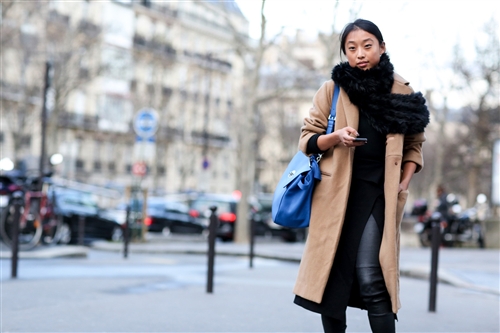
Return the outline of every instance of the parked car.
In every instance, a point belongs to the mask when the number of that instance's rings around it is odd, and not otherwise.
[[[217,232],[217,237],[224,241],[230,241],[234,239],[235,226],[237,222],[237,207],[239,200],[237,196],[226,194],[196,193],[192,193],[186,196],[190,209],[190,214],[193,216],[201,216],[208,219],[210,217],[211,213],[210,207],[214,206],[218,207],[216,213],[218,216],[219,222]],[[255,223],[255,235],[265,235],[270,229],[263,223],[258,214],[259,210],[259,206],[257,200],[250,200],[249,205],[249,220]]]
[[[78,242],[80,219],[84,218],[84,243],[97,239],[115,240],[121,238],[123,233],[122,226],[116,221],[107,216],[107,212],[99,207],[96,198],[92,193],[86,192],[71,188],[53,187],[49,190],[55,192],[55,213],[63,218],[60,232],[60,238],[59,243],[65,244]]]
[[[279,225],[275,223],[272,219],[272,204],[273,194],[265,193],[267,194],[260,194],[257,196],[257,200],[260,206],[259,215],[263,222],[269,229],[273,236],[279,237],[287,242],[296,242],[305,241],[307,234],[307,228],[303,228],[299,229],[295,228],[287,228]]]
[[[196,214],[190,214],[190,210],[187,202],[168,200],[163,197],[152,197],[147,200],[147,215],[144,220],[144,222],[150,232],[160,232],[165,236],[176,233],[183,234],[207,234],[208,219],[203,216],[200,216]]]

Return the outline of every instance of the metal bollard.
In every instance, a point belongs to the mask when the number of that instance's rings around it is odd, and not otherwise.
[[[123,235],[124,245],[124,249],[123,253],[125,259],[126,258],[128,257],[128,248],[130,237],[130,209],[131,211],[130,205],[127,205],[126,208],[126,212],[125,229]]]
[[[429,312],[436,312],[436,298],[437,294],[438,270],[438,259],[439,249],[441,241],[440,222],[441,221],[437,220],[432,222],[432,241],[431,248],[432,246],[431,259],[430,286],[429,305]]]
[[[84,245],[84,241],[85,225],[85,217],[83,216],[79,216],[78,221],[78,244],[80,245]]]
[[[19,245],[19,228],[21,213],[21,207],[22,201],[20,196],[16,196],[14,199],[14,208],[13,223],[11,235],[12,242],[11,247],[12,256],[11,257],[11,278],[17,278],[18,259]]]
[[[217,206],[213,206],[209,208],[212,212],[210,218],[209,230],[208,245],[209,245],[208,250],[208,259],[207,282],[207,293],[212,293],[213,291],[214,262],[215,256],[215,242],[218,223],[218,218],[216,214]]]
[[[253,268],[254,251],[255,237],[256,221],[252,218],[250,221],[250,242],[249,261],[249,268]]]

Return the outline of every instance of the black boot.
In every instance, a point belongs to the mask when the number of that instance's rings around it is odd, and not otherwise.
[[[368,314],[370,326],[373,333],[395,333],[395,318],[393,313],[388,313],[384,314]]]
[[[323,328],[325,333],[345,333],[346,331],[346,321],[323,315],[321,315],[322,325],[323,323]]]

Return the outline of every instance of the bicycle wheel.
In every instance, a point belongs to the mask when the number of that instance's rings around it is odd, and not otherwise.
[[[42,227],[43,225],[43,231],[41,239],[43,244],[49,245],[58,243],[61,236],[62,217],[54,215],[53,216],[47,217],[43,220]]]
[[[18,238],[19,250],[29,250],[35,247],[40,241],[42,233],[42,224],[38,216],[32,215],[30,213],[30,218],[20,225]],[[0,223],[0,231],[3,241],[7,246],[11,247],[12,243],[12,231],[14,223],[19,223],[19,221],[14,221],[14,205],[10,204],[4,210]],[[23,212],[23,207],[21,207],[21,215]]]

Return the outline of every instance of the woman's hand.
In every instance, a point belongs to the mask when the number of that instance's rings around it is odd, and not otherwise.
[[[347,147],[352,147],[361,146],[365,144],[365,142],[354,142],[353,139],[359,136],[359,133],[353,128],[348,126],[336,131],[338,134],[339,140],[340,140],[338,144],[340,144]]]
[[[398,193],[402,192],[400,191],[404,191],[408,190],[408,188],[409,184],[405,182],[401,182],[399,185]]]
[[[354,142],[353,139],[359,136],[359,133],[353,128],[348,126],[335,131],[339,133],[338,134],[340,140],[339,144],[349,147],[363,146],[366,143],[362,142]]]
[[[401,179],[399,186],[398,193],[402,191],[406,191],[408,189],[409,185],[410,182],[416,170],[417,166],[414,162],[409,161],[403,164],[403,171]]]
[[[319,149],[325,151],[339,144],[348,147],[353,147],[360,146],[365,144],[365,142],[354,142],[353,139],[359,135],[357,131],[353,128],[348,126],[333,132],[329,134],[319,136],[317,143]]]

